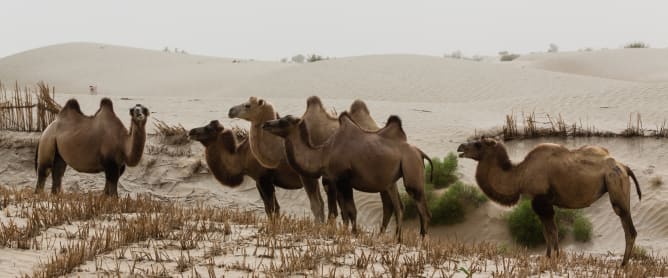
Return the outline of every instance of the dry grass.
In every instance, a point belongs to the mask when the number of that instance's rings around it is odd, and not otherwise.
[[[30,275],[34,277],[54,277],[76,272],[87,272],[102,276],[149,276],[153,277],[188,276],[257,276],[283,277],[292,275],[319,276],[395,277],[473,275],[504,277],[522,277],[532,275],[587,277],[600,275],[618,277],[626,276],[635,277],[662,276],[668,275],[667,260],[639,250],[626,268],[619,268],[620,255],[610,256],[570,253],[551,259],[532,254],[521,248],[503,248],[491,243],[466,244],[456,241],[437,242],[421,239],[416,231],[406,231],[403,245],[395,244],[391,233],[380,235],[364,231],[356,236],[349,233],[345,226],[315,223],[310,219],[283,215],[271,220],[259,217],[260,213],[227,208],[218,208],[201,204],[190,206],[158,201],[145,196],[113,198],[87,193],[65,193],[57,196],[32,194],[30,190],[13,190],[0,188],[0,200],[11,223],[26,223],[3,225],[0,234],[2,247],[44,250],[46,258]],[[66,230],[61,236],[52,231],[60,229]]]
[[[0,81],[0,130],[27,131],[43,131],[53,120],[62,107],[55,102],[55,88],[51,88],[43,82],[36,83],[36,86],[30,86],[20,87],[16,82],[10,92]]]
[[[600,130],[592,125],[584,125],[581,121],[568,124],[560,114],[555,117],[548,114],[539,115],[534,112],[529,113],[522,113],[519,117],[514,114],[506,115],[504,123],[501,130],[497,131],[484,132],[482,135],[489,136],[502,136],[505,141],[520,139],[525,139],[545,137],[650,137],[668,138],[668,129],[665,121],[655,129],[647,129],[643,127],[642,116],[638,113],[629,115],[629,120],[625,129],[618,133]],[[522,122],[522,128],[520,128],[518,122]],[[481,135],[476,133],[474,137]]]

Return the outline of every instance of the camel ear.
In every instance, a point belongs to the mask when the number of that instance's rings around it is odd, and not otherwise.
[[[148,116],[150,113],[149,109],[145,107],[142,106],[142,110],[145,116]]]
[[[259,106],[263,106],[265,103],[266,102],[262,99],[259,99],[258,104]]]

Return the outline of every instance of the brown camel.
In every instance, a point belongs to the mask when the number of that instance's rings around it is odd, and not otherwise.
[[[636,177],[630,168],[612,158],[604,147],[586,146],[572,151],[558,144],[540,144],[527,154],[524,160],[518,164],[511,163],[503,144],[495,139],[483,138],[459,146],[460,157],[470,158],[478,162],[476,173],[476,181],[484,193],[493,200],[503,205],[510,206],[516,204],[522,194],[532,198],[532,207],[543,223],[543,231],[547,247],[547,257],[551,255],[552,249],[559,255],[557,226],[555,222],[553,206],[574,209],[587,207],[607,192],[615,213],[620,217],[625,234],[626,246],[622,266],[627,263],[632,251],[637,233],[634,227],[630,211],[630,176],[635,183],[637,192],[640,200],[641,192]]]
[[[131,123],[129,132],[114,112],[111,99],[103,98],[100,103],[100,109],[92,116],[87,116],[82,113],[79,104],[75,99],[68,100],[53,122],[43,132],[38,143],[35,160],[35,166],[38,177],[37,181],[36,192],[43,191],[47,177],[52,171],[52,193],[60,192],[62,179],[67,165],[80,172],[89,173],[98,173],[104,171],[106,180],[104,194],[112,196],[118,196],[117,187],[118,181],[127,166],[136,166],[141,159],[146,138],[145,125],[150,112],[147,108],[139,104],[130,109]]]
[[[264,100],[254,97],[250,97],[248,102],[232,107],[227,114],[231,118],[238,118],[246,120],[251,123],[251,127],[248,138],[250,151],[261,166],[270,169],[276,169],[285,158],[285,153],[283,145],[283,139],[270,133],[263,131],[261,125],[266,121],[276,119],[278,116],[272,105]],[[302,182],[307,192],[314,192],[308,196],[310,197],[312,211],[318,221],[324,222],[324,203],[318,187],[318,179],[309,177],[301,176]]]
[[[375,132],[362,129],[352,120],[348,112],[344,112],[339,116],[340,128],[322,145],[315,147],[311,144],[308,128],[300,118],[289,115],[279,119],[266,122],[262,127],[267,131],[284,138],[285,147],[290,165],[301,174],[314,177],[323,175],[331,179],[336,185],[337,191],[343,195],[345,205],[342,209],[348,216],[352,223],[352,231],[357,232],[356,217],[356,210],[352,196],[352,188],[365,192],[386,192],[399,178],[403,178],[406,190],[416,201],[421,224],[421,235],[426,236],[430,216],[424,193],[424,170],[423,159],[429,159],[421,150],[407,143],[406,136],[402,128],[400,119],[396,116],[390,116],[385,127]],[[391,195],[394,212],[400,215],[399,208],[400,204],[398,195]],[[397,239],[401,240],[401,217],[398,217]]]
[[[248,138],[244,139],[237,145],[237,139],[232,130],[225,128],[215,119],[207,125],[202,127],[191,129],[189,135],[191,139],[198,141],[204,145],[207,164],[214,176],[220,183],[231,187],[235,187],[241,184],[245,174],[256,181],[256,186],[264,203],[266,213],[269,218],[280,214],[280,207],[275,196],[275,186],[286,189],[299,189],[303,187],[300,176],[289,166],[286,160],[282,160],[276,169],[270,169],[263,167],[251,153]],[[317,200],[316,192],[305,190],[308,196],[312,206],[318,206],[312,201]]]
[[[338,118],[327,112],[320,98],[316,96],[312,96],[307,99],[307,107],[305,112],[302,117],[309,132],[311,142],[314,146],[318,146],[322,144],[333,135],[340,126]],[[371,131],[376,131],[380,128],[371,116],[366,104],[361,100],[356,100],[350,105],[349,113],[354,122],[361,127]],[[390,192],[380,192],[383,209],[383,215],[380,232],[384,233],[394,212],[394,208],[391,201],[391,194],[399,195],[396,183],[389,188]],[[340,194],[336,194],[336,188],[327,177],[322,177],[322,181],[328,195],[329,218],[334,219],[337,215],[336,202],[338,202],[340,207],[344,208],[343,196]],[[395,220],[402,217],[403,208],[403,204],[400,203],[399,210],[400,214],[395,215]],[[344,213],[341,218],[346,225],[349,221],[348,215]]]

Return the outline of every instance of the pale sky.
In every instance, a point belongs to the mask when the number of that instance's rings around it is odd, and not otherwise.
[[[441,55],[460,49],[465,55],[493,55],[502,50],[519,53],[545,51],[550,43],[556,43],[562,51],[586,48],[617,48],[631,41],[644,41],[653,47],[668,48],[668,1],[564,0],[557,1],[523,0],[394,1],[346,0],[342,1],[286,0],[257,1],[253,0],[232,1],[54,0],[35,1],[31,0],[3,1],[0,6],[0,57],[42,46],[70,42],[96,42],[160,50],[166,47],[184,49],[190,53],[215,56],[275,60],[301,53],[314,53],[336,57],[391,53]]]

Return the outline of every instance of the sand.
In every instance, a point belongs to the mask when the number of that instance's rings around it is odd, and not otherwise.
[[[356,97],[367,101],[372,115],[381,124],[392,114],[401,116],[410,141],[432,156],[444,156],[476,132],[500,127],[509,113],[535,112],[539,115],[562,115],[568,122],[579,121],[603,130],[620,131],[627,126],[630,113],[641,112],[646,128],[660,125],[665,119],[668,100],[668,66],[664,64],[668,49],[629,49],[586,52],[532,54],[508,63],[477,62],[416,55],[384,55],[339,58],[307,64],[254,61],[233,62],[231,58],[206,57],[91,43],[71,43],[35,49],[0,59],[0,81],[30,84],[42,79],[56,87],[56,99],[62,103],[73,96],[81,102],[84,113],[91,114],[97,110],[99,99],[104,96],[112,99],[119,116],[126,123],[130,120],[125,110],[139,102],[152,111],[151,118],[191,128],[203,125],[216,118],[226,125],[249,126],[245,121],[227,119],[228,109],[254,95],[273,103],[280,115],[304,113],[306,96],[319,95],[327,106],[343,112]],[[163,154],[147,155],[138,167],[129,169],[122,179],[121,194],[148,193],[159,198],[189,202],[202,201],[227,206],[262,209],[262,203],[252,181],[248,177],[242,187],[233,189],[219,185],[199,164],[203,164],[202,147],[194,143],[189,148],[192,155],[176,159]],[[597,144],[608,148],[613,156],[631,167],[639,177],[644,198],[640,201],[632,191],[632,214],[639,234],[636,244],[652,252],[668,255],[668,187],[650,185],[649,178],[660,177],[667,181],[666,139],[583,139],[562,141],[548,140],[572,147],[588,144]],[[432,236],[439,238],[455,238],[468,242],[487,241],[511,243],[502,215],[509,209],[489,202],[468,217],[466,223],[432,229]],[[566,249],[602,254],[623,252],[623,233],[619,221],[605,196],[584,211],[594,223],[594,239],[588,244],[575,243],[570,239],[560,245]],[[0,185],[35,186],[32,167],[33,148],[16,146],[20,138],[37,136],[2,131],[0,148]],[[360,223],[368,223],[368,228],[377,228],[382,213],[377,194],[356,193]],[[278,198],[283,211],[301,216],[310,214],[304,190],[279,190]],[[64,180],[66,190],[102,190],[103,175],[81,174],[69,169]],[[511,157],[517,161],[542,139],[508,143]],[[462,179],[473,184],[474,162],[460,159]],[[89,95],[88,85],[98,85],[98,95]],[[32,265],[14,261],[18,266],[28,270]],[[148,144],[160,145],[153,137]]]

